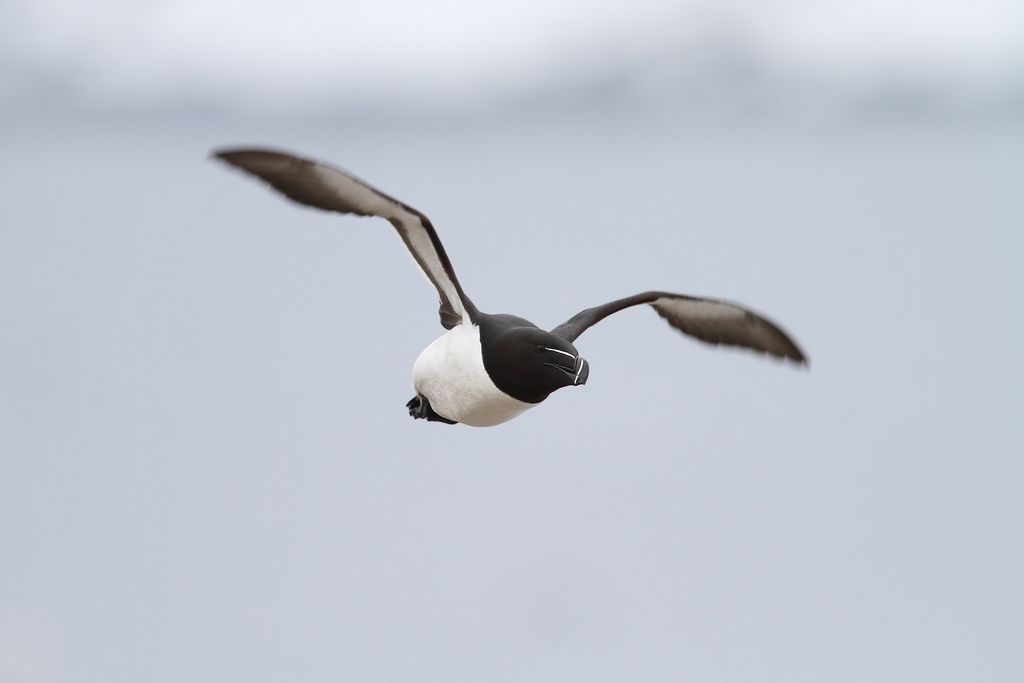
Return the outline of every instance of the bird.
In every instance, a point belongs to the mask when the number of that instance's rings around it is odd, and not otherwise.
[[[314,159],[268,148],[225,148],[212,150],[211,157],[255,177],[294,202],[330,212],[382,218],[389,221],[438,294],[440,323],[446,331],[422,351],[413,364],[414,397],[405,404],[411,417],[432,422],[483,427],[499,425],[535,407],[561,388],[583,386],[589,378],[589,365],[573,344],[587,329],[620,310],[639,305],[648,305],[674,329],[707,344],[745,348],[805,367],[809,360],[789,335],[769,319],[740,304],[726,300],[649,290],[585,309],[548,331],[521,317],[509,314],[489,314],[476,307],[463,289],[433,225],[426,215],[340,168]]]

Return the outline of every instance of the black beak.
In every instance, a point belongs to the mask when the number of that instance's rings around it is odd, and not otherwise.
[[[579,386],[586,383],[589,373],[589,366],[586,360],[581,357],[575,357],[573,366],[569,366],[560,362],[556,363],[546,362],[543,364],[545,365],[559,369],[568,376],[572,378],[572,386]],[[566,353],[567,356],[571,354]]]
[[[589,372],[589,364],[584,358],[578,357],[576,361],[576,366],[574,369],[574,375],[573,386],[580,386],[585,384],[588,378]]]

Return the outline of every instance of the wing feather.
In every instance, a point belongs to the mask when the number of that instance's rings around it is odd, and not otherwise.
[[[475,322],[478,311],[461,288],[447,255],[429,219],[419,211],[381,192],[362,180],[336,167],[317,161],[282,152],[262,149],[215,150],[213,156],[262,180],[292,201],[324,210],[363,216],[375,216],[387,219],[396,229],[413,258],[439,293],[441,325],[449,329],[458,324]]]
[[[675,329],[708,344],[740,347],[794,361],[799,364],[807,364],[807,358],[791,337],[777,325],[765,317],[737,303],[722,300],[662,292],[646,292],[584,310],[551,331],[571,342],[590,327],[613,313],[635,305],[648,304]]]

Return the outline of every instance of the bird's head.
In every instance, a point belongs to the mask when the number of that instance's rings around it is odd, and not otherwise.
[[[571,343],[560,337],[535,327],[514,327],[504,332],[494,340],[493,348],[495,352],[490,359],[485,356],[485,365],[498,387],[515,398],[532,403],[539,403],[555,390],[569,386],[580,386],[586,383],[590,367]]]

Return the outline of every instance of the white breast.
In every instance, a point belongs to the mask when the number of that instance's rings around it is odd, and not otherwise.
[[[480,332],[478,326],[463,324],[455,327],[429,345],[416,359],[413,369],[413,380],[416,391],[426,397],[434,411],[444,417],[467,425],[481,427],[497,425],[513,418],[535,405],[518,400],[504,393],[494,385],[484,367],[480,343]]]

